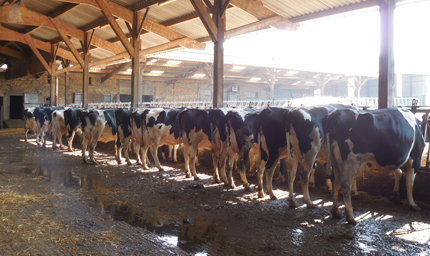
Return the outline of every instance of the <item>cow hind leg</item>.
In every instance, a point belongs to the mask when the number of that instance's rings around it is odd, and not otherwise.
[[[228,170],[226,170],[228,178],[227,176],[227,179],[228,183],[231,188],[235,188],[236,187],[232,176],[232,172],[234,167],[235,161],[235,157],[233,153],[232,152],[228,152],[226,167],[224,167]],[[243,185],[246,191],[250,191],[250,187],[245,174],[245,180],[241,180],[243,181]]]
[[[295,200],[294,193],[294,181],[295,181],[298,164],[297,160],[294,158],[290,157],[287,159],[288,179],[289,192],[288,199],[290,208],[291,207],[297,207],[298,205],[297,201]]]
[[[82,159],[84,163],[88,163],[87,158],[87,149],[89,141],[85,136],[84,136],[82,140]]]
[[[275,162],[270,168],[266,168],[266,186],[267,192],[272,200],[277,200],[277,197],[274,195],[272,185],[273,176],[277,165]]]
[[[74,131],[73,130],[72,134],[68,139],[68,150],[69,152],[73,152],[73,148],[72,145],[74,137],[76,132]]]
[[[396,203],[400,203],[400,197],[399,188],[400,180],[402,176],[402,173],[400,169],[396,169],[394,172],[395,183],[393,191],[391,196],[391,200]]]
[[[141,160],[141,163],[144,170],[149,170],[149,168],[147,164],[147,152],[149,147],[145,146],[141,147],[140,149],[142,162]]]
[[[215,184],[220,182],[219,175],[218,170],[219,172],[219,161],[220,157],[219,156],[219,152],[214,152],[214,150],[212,150],[212,157],[214,169],[214,173],[213,175]]]
[[[258,184],[257,193],[259,198],[264,198],[265,196],[263,189],[263,176],[265,168],[266,163],[263,159],[260,163],[260,165],[258,171]]]
[[[126,138],[124,141],[123,146],[124,150],[122,151],[124,151],[124,155],[126,159],[127,165],[131,166],[132,164],[132,163],[129,156],[129,151],[131,150],[129,150],[131,146],[131,142],[130,138]],[[120,152],[121,151],[118,151],[118,155]],[[118,156],[120,156],[119,154]]]
[[[342,215],[339,210],[338,205],[338,198],[340,186],[339,180],[336,177],[333,182],[333,204],[332,206],[331,213],[333,217],[338,219],[342,218]]]
[[[186,178],[191,178],[190,169],[190,145],[186,144],[188,145],[184,145],[184,156],[185,170]]]
[[[312,202],[310,198],[309,189],[309,180],[312,169],[308,171],[301,169],[303,177],[300,182],[301,186],[302,186],[303,198],[308,208],[314,208],[316,207]]]
[[[416,174],[414,168],[412,168],[412,161],[413,160],[409,159],[406,164],[407,164],[406,180],[407,192],[407,198],[412,210],[420,211],[422,209],[414,202],[413,195],[413,185]]]
[[[194,177],[194,180],[199,180],[199,177],[197,176],[196,169],[196,159],[197,151],[196,146],[191,146],[190,149],[190,166],[191,172]]]
[[[179,147],[179,143],[178,145],[174,145],[173,148],[173,160],[176,164],[178,162],[177,157],[177,152]]]
[[[164,168],[162,168],[160,162],[158,158],[158,151],[159,141],[154,141],[151,145],[151,153],[157,167],[159,171],[164,171]]]
[[[356,220],[354,219],[353,212],[352,204],[351,199],[351,185],[352,179],[348,178],[350,177],[344,177],[346,178],[341,181],[341,186],[344,200],[346,216],[346,219],[349,224],[353,224],[354,225],[356,224]]]

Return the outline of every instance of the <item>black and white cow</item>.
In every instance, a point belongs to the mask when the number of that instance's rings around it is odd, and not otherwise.
[[[143,139],[142,157],[144,157],[143,162],[146,161],[146,153],[149,147],[150,148],[152,156],[159,171],[164,171],[159,161],[158,154],[158,147],[165,145],[173,146],[177,148],[179,146],[180,134],[179,119],[178,115],[185,109],[173,109],[153,108],[151,109],[147,109],[141,113],[141,119],[143,123],[142,127],[143,131],[142,133],[144,138],[148,135],[149,139]]]
[[[315,207],[315,205],[311,202],[309,194],[309,178],[315,162],[317,161],[323,164],[327,161],[327,147],[322,147],[325,140],[325,137],[323,127],[323,119],[327,117],[328,114],[337,109],[355,109],[355,107],[343,105],[335,104],[320,106],[295,108],[283,115],[283,121],[286,129],[287,143],[287,147],[289,152],[293,151],[296,161],[300,164],[293,164],[292,167],[298,166],[300,168],[299,175],[304,174],[300,182],[302,186],[304,200],[308,207]],[[291,207],[296,207],[297,203],[294,197],[293,185],[297,171],[297,168],[291,168],[289,175],[289,196],[288,200]]]
[[[51,130],[53,138],[52,149],[55,150],[57,149],[57,145],[56,141],[58,140],[58,141],[60,145],[60,149],[64,149],[64,147],[62,143],[62,136],[67,133],[67,131],[64,118],[64,112],[67,110],[56,110],[52,112],[51,120]]]
[[[35,129],[36,141],[39,146],[47,147],[46,146],[46,144],[47,134],[51,132],[51,126],[52,112],[56,110],[60,110],[65,108],[61,107],[43,107],[41,108],[36,108],[33,113],[34,113],[35,119]],[[40,140],[43,144],[41,145]],[[40,135],[40,139],[39,141],[39,137]]]
[[[116,141],[117,137],[117,130],[115,114],[116,109],[90,109],[92,110],[78,112],[82,125],[83,136],[82,143],[82,159],[84,163],[88,163],[87,158],[86,151],[89,144],[89,155],[91,163],[99,164],[94,158],[94,154],[95,148],[99,140],[100,141],[106,143],[112,141]],[[116,143],[115,145],[115,158],[117,159]]]
[[[228,144],[227,139],[228,139],[226,131],[226,115],[230,109],[228,108],[222,108],[218,109],[211,109],[209,112],[209,117],[211,134],[211,138],[210,138],[212,146],[211,149],[214,168],[214,179],[215,183],[220,182],[220,175],[223,182],[224,180],[225,185],[234,188],[235,186],[231,174],[227,179],[226,172],[226,164]]]
[[[68,108],[68,109],[64,111],[64,120],[67,132],[66,139],[67,137],[68,145],[68,151],[71,152],[73,151],[72,143],[76,133],[81,134],[82,132],[81,125],[82,123],[80,118],[78,117],[82,115],[82,112],[86,112],[88,110],[84,108]]]
[[[258,195],[260,198],[264,198],[263,185],[263,173],[266,168],[266,184],[267,192],[272,199],[277,199],[272,190],[272,181],[274,172],[280,160],[288,157],[289,153],[287,149],[287,143],[285,133],[285,127],[282,119],[283,115],[286,115],[292,108],[267,108],[262,111],[259,116],[259,153],[261,160],[259,164],[258,181]],[[294,155],[291,156],[286,163],[288,169],[294,168],[297,169],[297,161],[293,161]],[[290,176],[289,180],[296,178]],[[283,170],[281,166],[281,173]],[[289,174],[294,173],[290,171]]]
[[[235,186],[231,177],[235,159],[237,158],[237,164],[243,185],[246,190],[250,190],[250,186],[247,180],[246,173],[246,165],[248,161],[253,159],[258,153],[259,113],[262,111],[248,108],[246,109],[234,109],[228,112],[225,118],[228,138],[228,161],[227,170],[229,182],[232,183],[231,187]]]
[[[186,109],[179,114],[180,134],[181,132],[182,141],[184,144],[184,153],[185,167],[186,177],[189,178],[191,177],[190,170],[195,180],[199,180],[199,177],[197,175],[195,166],[196,162],[197,152],[198,149],[212,150],[211,135],[210,123],[209,114],[209,110],[195,109]]]
[[[118,130],[118,138],[116,142],[116,148],[117,160],[118,164],[122,164],[122,159],[121,152],[124,147],[124,154],[128,165],[132,165],[129,156],[129,149],[132,144],[133,139],[132,124],[132,112],[137,108],[121,108],[116,110],[115,114],[116,122]]]
[[[36,107],[29,107],[24,110],[25,131],[25,142],[29,141],[28,140],[28,134],[27,136],[29,129],[30,131],[31,129],[36,136],[35,129],[35,125],[36,125],[34,113]]]
[[[346,220],[352,224],[356,223],[353,214],[351,199],[351,185],[357,173],[368,169],[380,171],[396,171],[396,184],[393,192],[394,196],[398,196],[398,182],[400,178],[397,174],[400,173],[399,168],[406,173],[407,197],[410,204],[416,211],[420,209],[414,201],[412,193],[415,173],[421,164],[422,153],[425,145],[422,133],[413,114],[408,110],[393,108],[368,111],[360,111],[349,109],[335,110],[328,116],[325,127],[329,150],[329,158],[334,170],[335,177],[333,190],[334,200],[331,212],[334,218],[341,218],[337,203],[339,187],[342,188],[346,212]]]

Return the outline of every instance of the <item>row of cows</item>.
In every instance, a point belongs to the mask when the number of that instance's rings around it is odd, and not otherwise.
[[[289,192],[288,200],[291,207],[297,206],[294,196],[293,185],[296,175],[300,175],[304,201],[308,207],[314,207],[309,194],[309,178],[316,161],[327,165],[333,179],[333,189],[334,201],[331,212],[333,217],[341,218],[337,202],[339,189],[342,188],[346,212],[346,218],[349,223],[355,224],[351,201],[351,187],[356,191],[355,176],[366,169],[382,171],[395,171],[395,183],[393,195],[399,198],[399,183],[403,171],[406,175],[408,200],[413,209],[419,209],[412,196],[413,183],[417,169],[420,165],[425,144],[420,121],[408,110],[395,108],[367,111],[359,110],[354,107],[336,104],[312,107],[288,108],[268,108],[263,110],[226,108],[218,109],[176,109],[154,108],[102,109],[87,109],[51,107],[25,109],[26,124],[25,139],[29,129],[34,130],[38,145],[46,145],[46,132],[52,132],[54,138],[53,148],[57,148],[56,139],[62,146],[61,139],[65,133],[68,140],[68,149],[72,152],[72,141],[75,133],[80,129],[83,133],[82,148],[82,161],[97,163],[93,156],[97,141],[116,141],[115,157],[120,164],[122,160],[121,153],[123,149],[127,164],[132,165],[128,153],[129,149],[134,143],[138,163],[147,169],[147,152],[149,148],[158,170],[163,170],[157,156],[158,146],[167,145],[177,148],[181,142],[184,146],[185,173],[188,178],[199,179],[196,170],[196,159],[198,150],[204,149],[211,150],[214,168],[214,176],[215,182],[223,181],[228,186],[235,188],[232,173],[235,160],[245,189],[249,189],[246,173],[247,162],[255,159],[258,167],[258,196],[263,199],[263,174],[266,173],[266,190],[271,199],[276,199],[272,189],[272,180],[275,168],[281,160],[285,159],[288,172]],[[89,161],[86,153],[88,147]]]

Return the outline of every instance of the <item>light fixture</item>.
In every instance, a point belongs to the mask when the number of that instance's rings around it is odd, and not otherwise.
[[[247,67],[241,66],[233,66],[232,69],[242,70],[246,68]]]
[[[254,81],[258,81],[262,79],[258,77],[254,77],[249,80]]]
[[[73,67],[75,65],[71,64],[70,63],[70,67]]]
[[[197,73],[195,74],[194,75],[194,76],[199,77],[204,77],[205,75],[206,74]]]
[[[132,72],[132,69],[130,68],[125,71],[127,72]]]
[[[155,74],[160,74],[164,73],[164,71],[158,70],[151,70],[150,73]]]
[[[148,62],[154,63],[157,62],[157,59],[152,59]]]
[[[182,61],[174,60],[170,60],[166,62],[168,63],[166,64],[178,64],[182,63]]]
[[[287,74],[292,75],[297,74],[300,72],[292,70],[290,71],[288,71]]]

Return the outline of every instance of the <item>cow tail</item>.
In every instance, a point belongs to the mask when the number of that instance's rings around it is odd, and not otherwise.
[[[178,117],[179,129],[179,147],[181,146],[182,142],[183,131],[182,122],[182,117],[181,119],[182,115],[180,114],[183,112],[179,113]]]
[[[286,136],[287,148],[287,160],[288,162],[291,153],[290,150],[291,150],[290,143],[289,139],[288,132],[286,132]]]

